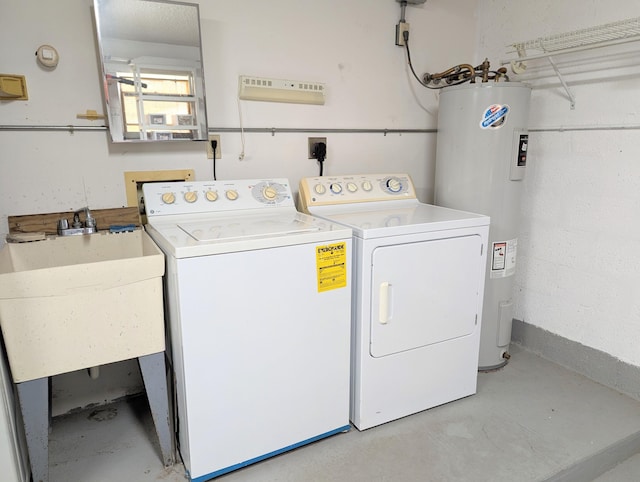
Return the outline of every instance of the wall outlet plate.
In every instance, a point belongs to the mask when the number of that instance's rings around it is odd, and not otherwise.
[[[404,35],[403,37],[403,32],[407,31],[407,33],[410,29],[410,24],[406,22],[401,22],[396,25],[396,36],[395,45],[403,47],[405,46]]]
[[[326,147],[327,143],[327,138],[325,137],[309,137],[308,140],[308,159],[316,159],[316,156],[314,154],[314,148],[315,144],[321,142],[325,144]]]
[[[208,135],[207,150],[207,158],[209,159],[213,159],[213,153],[211,143],[211,141],[215,140],[217,141],[217,145],[215,153],[216,155],[216,160],[218,160],[222,158],[221,151],[221,144],[220,135],[210,135],[212,134]]]

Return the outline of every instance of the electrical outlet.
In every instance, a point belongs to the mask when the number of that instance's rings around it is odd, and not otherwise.
[[[217,145],[215,153],[216,155],[216,160],[218,160],[222,158],[221,153],[221,144],[220,135],[209,135],[208,137],[207,148],[207,155],[208,159],[213,159],[213,153],[211,143],[213,140],[217,141]]]
[[[327,141],[326,137],[309,137],[308,140],[308,159],[316,159],[316,156],[314,154],[314,147],[316,143],[320,143],[321,142],[325,144],[325,146],[327,145]]]
[[[404,35],[403,37],[403,32],[409,32],[409,30],[410,24],[406,22],[399,22],[396,26],[396,39],[395,44],[402,47],[405,46]]]

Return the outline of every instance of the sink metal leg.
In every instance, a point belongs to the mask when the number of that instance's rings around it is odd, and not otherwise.
[[[164,352],[138,357],[138,359],[152,415],[162,454],[163,462],[165,467],[173,465],[174,461],[173,440],[171,434],[166,371],[165,364],[165,354]]]
[[[38,379],[17,383],[18,397],[24,425],[33,482],[48,482],[48,447],[49,425],[49,379],[46,377]]]

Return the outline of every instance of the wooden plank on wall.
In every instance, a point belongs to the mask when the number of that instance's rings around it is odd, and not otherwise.
[[[73,211],[55,213],[8,216],[9,234],[24,233],[43,232],[48,235],[57,234],[57,228],[58,220],[64,218],[68,220],[70,226],[73,220]],[[111,225],[124,225],[133,224],[137,226],[141,226],[140,216],[137,207],[123,207],[125,208],[101,209],[92,209],[91,214],[96,219],[96,223],[98,230],[108,230]],[[84,222],[84,213],[80,213],[80,219]]]

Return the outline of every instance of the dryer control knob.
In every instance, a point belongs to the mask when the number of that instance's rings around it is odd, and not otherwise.
[[[265,199],[272,200],[276,198],[278,194],[278,192],[275,188],[271,186],[268,186],[264,188],[262,193],[265,198]]]
[[[193,191],[189,191],[184,194],[184,198],[186,202],[191,203],[195,202],[197,199],[197,193]]]
[[[338,183],[332,183],[330,186],[330,190],[335,194],[340,194],[342,191],[342,186]]]
[[[396,178],[392,178],[387,181],[387,186],[391,192],[397,193],[398,192],[402,189],[402,185],[400,181]]]
[[[218,199],[218,195],[217,192],[209,190],[209,191],[206,192],[205,196],[208,201],[213,202],[217,200]]]
[[[362,187],[364,191],[368,192],[372,190],[373,188],[372,183],[369,181],[367,180],[362,183]]]
[[[164,203],[168,204],[172,204],[174,203],[176,199],[175,194],[171,192],[163,193],[161,198]]]
[[[237,191],[235,190],[227,190],[225,194],[227,199],[231,201],[237,200],[239,196]]]
[[[348,184],[347,182],[347,190],[352,193],[356,192],[358,190],[358,186],[354,183],[353,182],[349,182]]]
[[[316,184],[314,187],[314,191],[318,194],[324,194],[326,191],[326,187],[322,184]]]

